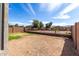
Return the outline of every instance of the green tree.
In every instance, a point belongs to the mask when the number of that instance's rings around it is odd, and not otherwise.
[[[20,25],[16,24],[14,25],[17,27]]]
[[[41,21],[37,20],[33,20],[32,25],[33,28],[41,29],[45,26],[44,25]]]
[[[51,28],[52,24],[52,22],[50,22],[46,24],[46,28]]]
[[[41,30],[44,26],[44,25],[40,20],[40,28]]]
[[[52,22],[49,22],[49,29],[52,25]]]
[[[33,20],[33,24],[32,22],[33,28],[40,28],[40,24],[38,20]]]

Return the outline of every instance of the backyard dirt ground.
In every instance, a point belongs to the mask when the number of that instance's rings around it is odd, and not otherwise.
[[[21,38],[16,40],[12,40],[8,42],[8,55],[17,56],[60,56],[64,55],[71,56],[75,55],[74,51],[73,42],[72,40],[65,37],[58,37],[52,36],[42,35],[36,34],[32,34],[30,35],[26,35]]]

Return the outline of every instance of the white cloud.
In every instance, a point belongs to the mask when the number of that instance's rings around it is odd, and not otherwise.
[[[73,3],[71,4],[67,7],[61,12],[59,13],[62,14],[68,14],[66,13],[70,12],[79,6],[79,4],[77,3]]]
[[[44,25],[45,24],[49,22],[50,21],[42,21]],[[27,21],[31,23],[34,21],[32,20]],[[41,21],[40,19],[39,21]]]
[[[28,8],[26,7],[26,5],[23,4],[20,4],[21,7],[27,12],[31,15],[31,12],[33,15],[36,16],[36,14],[32,7],[31,4],[27,4],[28,5]],[[28,9],[28,8],[30,8]],[[29,10],[30,9],[30,10]]]
[[[62,3],[41,3],[40,6],[41,11],[42,10],[46,10],[50,12],[51,11],[55,9],[53,8],[55,8],[61,4]]]
[[[68,15],[58,15],[60,16],[53,17],[51,18],[58,19],[69,19],[71,17]]]
[[[27,4],[30,10],[35,17],[36,15],[36,14],[34,10],[31,5],[32,4]]]
[[[27,21],[31,23],[34,21],[32,20]]]
[[[54,26],[64,26],[71,25],[73,24],[61,23],[53,23]]]
[[[71,21],[75,24],[77,22],[79,22],[79,19],[72,19]]]
[[[17,2],[22,3],[54,3],[58,2],[67,3],[78,3],[79,1],[79,0],[1,0],[0,2],[3,3],[19,3]]]
[[[77,19],[76,22],[79,22],[79,19]]]
[[[57,19],[69,19],[71,17],[66,13],[70,12],[79,6],[79,4],[77,3],[72,3],[62,11],[60,12],[58,16],[52,18]]]
[[[25,11],[29,13],[31,16],[29,9],[25,6],[27,5],[21,4],[20,5],[24,10]]]
[[[48,21],[42,21],[44,25],[45,24],[49,22]]]
[[[51,11],[55,8],[61,4],[59,3],[51,3],[49,4],[48,5],[48,11]]]
[[[49,24],[49,21],[42,21],[44,25],[45,27],[48,22]]]
[[[30,25],[29,23],[25,23],[19,22],[9,22],[10,25],[13,25],[18,24],[20,26],[25,25],[23,26]]]

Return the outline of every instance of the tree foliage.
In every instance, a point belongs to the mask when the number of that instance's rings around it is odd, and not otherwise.
[[[16,24],[14,25],[17,27],[20,25]]]
[[[33,24],[32,22],[33,28],[39,28],[40,27],[39,22],[38,20],[33,20]]]
[[[44,26],[44,25],[41,21],[34,19],[32,23],[32,28],[42,29]],[[51,28],[52,24],[52,22],[50,22],[46,24],[46,28]]]
[[[42,22],[38,20],[33,20],[33,24],[32,22],[33,28],[37,28],[40,29],[44,26]]]
[[[40,29],[44,27],[44,25],[41,21],[40,24]]]
[[[52,26],[52,22],[50,22],[46,24],[46,28],[50,28]]]

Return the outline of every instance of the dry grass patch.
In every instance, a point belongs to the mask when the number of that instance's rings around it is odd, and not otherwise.
[[[11,40],[18,39],[22,37],[22,36],[29,35],[28,33],[10,33],[9,36],[9,38],[7,39]]]

